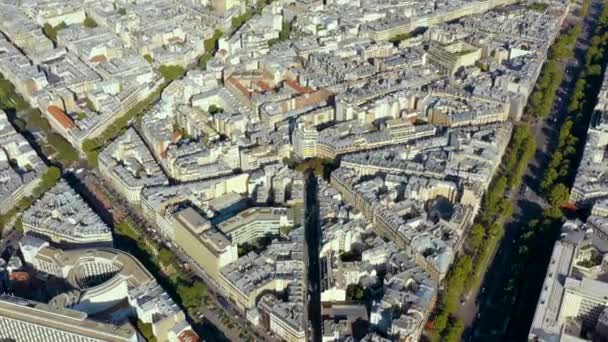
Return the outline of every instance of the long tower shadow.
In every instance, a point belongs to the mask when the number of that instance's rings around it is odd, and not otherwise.
[[[322,341],[321,322],[320,282],[319,248],[321,232],[320,229],[320,224],[318,198],[318,180],[310,170],[306,175],[306,190],[304,223],[308,269],[308,303],[309,341],[318,342]]]

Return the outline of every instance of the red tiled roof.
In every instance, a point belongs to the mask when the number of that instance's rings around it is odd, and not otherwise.
[[[31,278],[27,272],[17,271],[15,272],[11,272],[9,279],[12,281],[19,282],[26,282],[30,281]]]
[[[107,62],[107,60],[106,56],[102,55],[97,55],[92,57],[88,60],[92,63],[96,63],[97,64]]]
[[[242,85],[240,81],[239,81],[232,76],[228,78],[227,81],[234,85],[242,94],[248,98],[252,97],[251,96],[251,93],[246,87]]]
[[[330,98],[331,94],[330,92],[324,89],[312,92],[307,92],[303,94],[298,96],[295,98],[296,104],[296,108],[301,108],[309,105],[326,101]]]
[[[76,126],[71,118],[62,110],[59,107],[52,105],[47,108],[48,113],[60,124],[64,127],[64,128],[69,129],[76,127]]]
[[[257,81],[257,85],[264,91],[268,91],[272,89],[271,88],[266,82],[262,81]]]
[[[305,87],[299,84],[297,81],[293,80],[286,80],[285,83],[290,87],[296,91],[300,93],[309,93],[313,91],[311,88]]]
[[[193,331],[189,329],[181,332],[178,336],[178,340],[181,342],[197,342],[201,341],[200,337]]]

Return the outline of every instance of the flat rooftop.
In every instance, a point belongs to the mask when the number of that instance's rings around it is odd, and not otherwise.
[[[95,339],[110,341],[134,341],[135,330],[127,325],[119,326],[98,322],[87,318],[86,314],[75,310],[54,308],[46,304],[9,296],[0,296],[0,321],[4,318],[16,320],[35,325]]]

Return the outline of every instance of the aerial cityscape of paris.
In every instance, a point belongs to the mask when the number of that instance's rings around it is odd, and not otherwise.
[[[0,0],[0,342],[357,342],[608,342],[608,0]]]

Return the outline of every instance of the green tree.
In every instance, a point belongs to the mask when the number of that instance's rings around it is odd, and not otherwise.
[[[204,41],[204,44],[205,52],[210,54],[218,47],[218,43],[219,39],[223,36],[224,33],[220,30],[215,30],[214,33],[211,38],[208,39]]]
[[[284,21],[282,24],[282,28],[279,34],[278,38],[270,40],[269,42],[269,46],[275,45],[277,43],[283,42],[289,40],[291,36],[292,25],[290,22]]]
[[[151,342],[156,342],[156,339],[153,333],[152,324],[148,323],[145,323],[140,320],[137,320],[137,329],[146,340],[146,341]]]
[[[191,285],[183,281],[178,281],[177,292],[184,306],[189,309],[194,309],[198,308],[201,304],[203,295],[207,294],[207,290],[204,284],[200,281],[196,280]]]
[[[513,212],[513,207],[512,202],[505,198],[502,202],[501,205],[501,216],[504,217],[508,217],[512,216]]]
[[[171,265],[174,259],[173,253],[168,249],[166,248],[161,248],[159,251],[158,258],[160,262],[163,266],[167,266]]]
[[[212,115],[215,114],[224,112],[224,109],[214,104],[213,104],[208,107],[208,113]]]
[[[439,332],[439,333],[444,331],[447,327],[448,323],[448,313],[444,311],[443,311],[438,315],[436,316],[433,322],[433,330],[435,330]]]
[[[58,182],[61,177],[61,171],[58,167],[52,166],[47,169],[47,170],[43,175],[41,179],[42,181],[42,185],[47,186],[52,186]]]
[[[550,192],[549,197],[549,201],[551,205],[555,207],[559,207],[563,205],[568,201],[569,197],[569,188],[562,183],[558,183],[560,184],[555,185]]]
[[[57,35],[59,31],[67,27],[67,26],[64,21],[56,26],[52,26],[48,23],[44,24],[43,28],[42,29],[44,34],[51,40],[55,43],[57,43]]]
[[[205,53],[199,58],[198,63],[199,67],[203,69],[204,70],[206,70],[206,67],[207,63],[214,57],[209,53]]]
[[[252,10],[247,10],[244,14],[232,18],[232,29],[237,30],[248,21],[253,17],[254,13]]]
[[[47,135],[47,141],[58,154],[58,158],[63,164],[68,164],[74,161],[78,160],[78,152],[67,140],[57,133],[53,132],[49,132]]]
[[[23,233],[23,219],[22,215],[20,215],[15,219],[14,228],[17,232]]]
[[[361,285],[357,284],[351,284],[347,286],[346,296],[347,300],[354,301],[363,301],[365,297],[365,291]]]
[[[555,207],[550,207],[543,210],[543,214],[542,214],[546,221],[547,220],[555,220],[560,219],[563,217],[563,213],[559,208]],[[546,222],[541,223],[546,225]]]
[[[392,44],[397,45],[403,41],[408,39],[409,38],[410,38],[409,34],[397,34],[389,39],[389,42],[394,43]]]
[[[87,28],[94,28],[98,26],[97,22],[92,18],[88,16],[87,16],[83,22],[83,25]]]
[[[482,244],[485,237],[485,231],[484,227],[478,224],[475,224],[471,229],[470,233],[469,234],[469,243],[471,248],[475,250],[479,248]]]
[[[595,64],[594,64],[587,67],[586,72],[588,76],[598,76],[602,74],[602,69],[601,65]]]
[[[85,152],[90,151],[92,151],[99,148],[99,141],[95,139],[85,139],[82,144],[82,148]]]
[[[487,233],[488,236],[496,238],[501,237],[504,233],[502,226],[496,222],[495,222],[488,226]]]
[[[159,71],[164,78],[169,81],[173,81],[182,77],[185,75],[185,70],[183,67],[176,65],[163,65],[159,67]]]
[[[279,40],[281,41],[285,41],[290,39],[292,29],[292,25],[290,22],[284,21],[282,24],[282,28],[280,32],[279,33]]]
[[[542,181],[541,184],[541,188],[545,193],[552,187],[554,182],[558,178],[559,174],[556,170],[552,168],[546,171]]]
[[[447,332],[444,335],[443,341],[448,342],[457,342],[461,340],[462,333],[464,332],[465,326],[463,321],[459,318],[457,318],[448,328]]]

